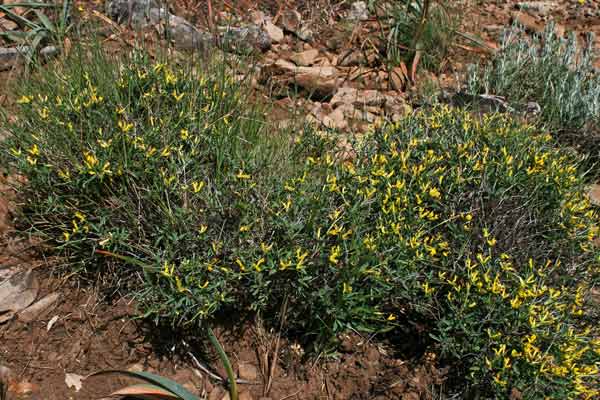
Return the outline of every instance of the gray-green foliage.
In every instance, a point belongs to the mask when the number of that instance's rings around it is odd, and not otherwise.
[[[506,96],[509,102],[521,104],[530,101],[537,101],[541,106],[541,121],[550,128],[569,131],[578,130],[590,124],[597,126],[600,119],[600,77],[593,67],[593,35],[588,33],[585,47],[581,48],[574,33],[565,39],[556,34],[553,24],[549,24],[542,34],[527,38],[520,34],[518,29],[511,29],[504,35],[501,49],[491,61],[484,65],[471,66],[468,76],[467,88],[470,93],[475,94],[485,93]]]

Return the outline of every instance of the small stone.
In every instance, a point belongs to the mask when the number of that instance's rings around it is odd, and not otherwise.
[[[589,188],[588,194],[589,198],[590,201],[593,205],[600,206],[600,184],[591,184]]]
[[[524,27],[528,31],[532,33],[539,33],[543,31],[543,25],[538,22],[536,18],[532,16],[527,13],[521,12],[514,12],[510,15],[512,15],[513,22],[516,22]]]
[[[296,65],[303,66],[307,66],[312,65],[319,54],[319,51],[315,49],[310,49],[299,53],[295,53],[290,56],[290,60],[292,60]]]
[[[299,12],[295,10],[290,10],[288,9],[282,13],[281,18],[281,24],[285,30],[295,33],[300,30],[302,23],[302,18]]]
[[[253,400],[253,398],[249,391],[241,391],[238,396],[239,400]]]
[[[29,52],[29,46],[21,46],[20,47],[0,48],[0,71],[6,70],[11,68],[21,62],[25,59],[25,55]]]
[[[259,376],[259,372],[257,368],[257,367],[252,364],[248,363],[240,363],[238,369],[238,375],[240,379],[246,380],[252,382],[254,382],[258,380]]]
[[[7,31],[11,31],[17,29],[18,27],[18,25],[14,22],[8,19],[4,18],[0,18],[0,26],[3,30]]]
[[[266,21],[263,26],[263,29],[267,34],[273,43],[277,43],[281,42],[284,38],[284,34],[283,30],[274,24],[270,21]]]
[[[348,19],[352,21],[364,21],[369,19],[369,15],[367,5],[364,1],[356,1],[351,4],[351,8],[348,15]]]
[[[558,3],[553,1],[526,1],[517,3],[517,7],[522,10],[525,10],[536,13],[543,16],[548,15],[552,10],[558,6]]]
[[[403,71],[401,67],[397,67],[393,68],[389,76],[389,80],[391,85],[393,89],[398,91],[402,91],[406,82],[405,76]]]

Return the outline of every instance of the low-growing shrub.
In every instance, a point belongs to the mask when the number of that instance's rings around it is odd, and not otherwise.
[[[586,292],[597,278],[597,251],[591,242],[598,236],[597,215],[585,195],[583,178],[578,175],[575,154],[554,148],[550,136],[498,114],[477,119],[463,111],[440,107],[411,116],[395,125],[375,129],[355,150],[353,159],[336,160],[335,137],[310,131],[297,133],[294,141],[280,141],[277,134],[264,132],[261,116],[244,104],[243,92],[223,74],[213,76],[140,58],[116,68],[99,61],[80,76],[82,69],[55,70],[34,86],[23,88],[18,119],[9,128],[13,135],[2,145],[13,166],[29,180],[23,189],[24,213],[33,233],[41,235],[72,260],[93,268],[120,258],[96,258],[96,249],[145,262],[144,278],[134,284],[143,315],[180,325],[198,324],[212,317],[258,311],[269,319],[286,303],[288,326],[309,337],[327,339],[349,329],[371,332],[400,331],[418,323],[422,335],[429,335],[442,362],[450,364],[458,386],[483,398],[505,398],[518,391],[524,399],[593,398],[598,395],[599,331],[586,308]],[[126,263],[119,270],[132,270]]]
[[[600,124],[600,76],[594,68],[594,37],[590,34],[586,39],[586,47],[581,47],[575,34],[571,33],[567,39],[557,36],[554,25],[549,23],[543,33],[528,37],[521,34],[518,28],[514,27],[507,31],[503,37],[500,51],[487,64],[471,66],[467,81],[467,90],[472,94],[479,94],[483,93],[504,96],[517,108],[523,108],[527,102],[538,102],[541,108],[540,121],[584,152],[597,159],[600,154],[600,135],[598,131]]]

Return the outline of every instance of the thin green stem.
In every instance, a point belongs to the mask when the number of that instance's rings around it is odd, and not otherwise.
[[[229,389],[231,400],[238,400],[238,394],[236,378],[232,367],[228,357],[226,353],[216,337],[210,327],[208,327],[207,332],[209,340],[216,350],[223,364],[226,371],[228,377]]]

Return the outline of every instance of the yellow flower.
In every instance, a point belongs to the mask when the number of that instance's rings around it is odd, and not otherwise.
[[[200,234],[202,234],[206,232],[208,227],[206,226],[208,225],[200,225],[198,230]]]
[[[244,173],[244,171],[243,170],[239,170],[236,176],[237,179],[242,180],[246,180],[251,179],[251,175]]]
[[[237,258],[235,262],[236,262],[236,263],[239,267],[241,271],[245,271],[246,270],[245,266],[242,261],[238,258]]]
[[[441,194],[439,190],[436,188],[434,187],[430,189],[429,192],[430,197],[434,199],[439,199],[441,198]]]
[[[65,231],[64,233],[63,231],[63,238],[65,242],[68,242],[70,240],[70,236],[71,236],[70,232]]]
[[[124,134],[131,130],[134,126],[132,123],[127,123],[126,121],[120,120],[118,122],[118,126]]]
[[[397,319],[396,315],[391,313],[387,318],[388,321],[393,321]]]
[[[39,149],[37,145],[38,144],[33,144],[31,148],[27,151],[33,156],[35,156],[39,155]]]
[[[343,284],[343,292],[344,294],[351,293],[352,291],[352,286],[345,282]]]
[[[30,103],[33,99],[33,97],[31,96],[27,96],[23,95],[17,100],[17,104],[26,104]]]
[[[331,251],[328,259],[331,264],[336,265],[338,262],[338,258],[341,254],[341,249],[339,245],[338,246],[334,246]]]
[[[200,192],[205,185],[205,182],[201,181],[195,181],[193,182],[192,183],[192,189],[194,193],[196,193]]]
[[[162,150],[160,155],[163,157],[167,157],[170,156],[171,152],[170,148],[171,147],[167,146]]]
[[[251,227],[251,225],[241,225],[239,229],[239,232],[246,232],[250,231]]]
[[[287,260],[280,260],[279,264],[280,266],[280,270],[284,270],[290,267],[292,263],[291,261]]]
[[[265,260],[264,258],[260,258],[253,266],[253,267],[257,272],[261,272],[261,265],[264,264]]]
[[[189,131],[186,129],[182,129],[180,132],[180,136],[182,140],[187,140],[189,137]]]

